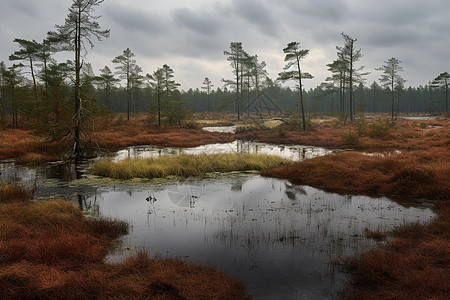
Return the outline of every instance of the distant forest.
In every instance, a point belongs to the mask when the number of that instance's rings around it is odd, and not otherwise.
[[[445,112],[445,90],[433,88],[427,86],[410,87],[400,91],[395,103],[395,109],[397,113],[424,113],[439,114]],[[193,112],[235,112],[235,92],[226,88],[217,88],[209,94],[197,88],[179,92],[171,96],[173,100],[182,101],[185,108]],[[369,87],[360,84],[354,91],[356,113],[391,113],[390,93],[375,82]],[[339,92],[328,89],[320,86],[303,92],[306,106],[306,113],[311,115],[322,114],[337,114],[340,110]],[[298,92],[288,87],[283,87],[279,84],[271,84],[261,90],[268,96],[284,111],[298,110]],[[98,100],[97,104],[102,105],[115,112],[127,112],[126,89],[122,87],[116,87],[110,91],[109,98],[105,97],[105,92],[100,88],[94,88],[94,97]],[[133,88],[132,112],[147,112],[150,107],[155,105],[152,89],[148,88]],[[259,106],[265,116],[268,112],[256,103],[250,107],[249,111],[245,109],[248,103],[254,102],[256,95],[255,90],[251,90],[243,96],[241,112],[245,116],[249,112],[254,114]]]
[[[127,120],[132,112],[147,112],[158,126],[165,122],[172,125],[180,125],[191,112],[222,112],[236,114],[238,119],[252,114],[260,117],[289,112],[301,113],[303,127],[305,131],[305,114],[309,116],[328,114],[353,118],[356,114],[371,113],[391,113],[392,117],[401,113],[422,113],[439,114],[448,111],[448,90],[450,75],[446,72],[429,79],[429,85],[405,88],[405,81],[401,76],[401,61],[393,57],[387,60],[384,65],[376,70],[382,72],[378,83],[366,84],[364,66],[355,65],[363,56],[355,44],[358,40],[343,33],[344,46],[336,46],[338,56],[327,67],[331,77],[314,89],[304,90],[302,80],[312,79],[314,74],[303,71],[300,63],[309,53],[309,49],[302,49],[299,42],[290,42],[284,50],[286,65],[276,78],[267,78],[266,63],[255,54],[247,54],[240,42],[230,42],[230,49],[223,52],[230,65],[232,78],[213,83],[206,76],[201,89],[179,90],[180,84],[174,81],[174,71],[166,64],[151,73],[146,73],[136,62],[134,53],[128,48],[111,60],[114,66],[114,72],[106,65],[97,75],[86,59],[88,46],[93,46],[93,41],[109,37],[109,30],[102,30],[97,22],[98,16],[94,16],[95,7],[101,4],[103,0],[82,0],[73,2],[64,24],[55,26],[56,31],[49,31],[46,38],[40,43],[34,40],[14,39],[19,49],[8,57],[10,67],[0,60],[0,127],[17,127],[25,120],[33,120],[34,129],[61,135],[73,132],[76,152],[80,139],[80,133],[86,120],[95,115],[110,112],[127,113]],[[75,59],[59,63],[53,58],[54,54],[65,51],[73,52]],[[294,89],[281,85],[286,81],[294,81]]]
[[[56,119],[63,116],[66,109],[69,115],[73,110],[72,104],[73,86],[69,69],[55,70],[50,70],[45,78],[38,76],[37,91],[36,96],[32,80],[21,74],[12,74],[8,69],[4,68],[0,80],[0,117],[4,126],[5,118],[18,120],[19,116],[27,117],[53,115],[47,117]],[[81,96],[85,109],[93,113],[99,110],[126,113],[128,108],[127,97],[131,98],[130,105],[130,112],[151,112],[156,110],[156,100],[155,89],[142,81],[132,86],[129,93],[126,86],[99,81],[99,76],[94,75],[88,63],[82,72]],[[161,109],[163,113],[174,110],[174,103],[177,111],[190,112],[215,112],[236,113],[236,93],[234,89],[225,87],[210,88],[209,93],[203,89],[172,90],[169,97],[161,95]],[[394,108],[396,113],[424,113],[437,114],[444,113],[446,109],[446,92],[444,87],[433,87],[429,85],[415,87],[410,87],[397,90]],[[355,114],[370,113],[391,113],[391,107],[390,90],[380,86],[376,81],[369,86],[359,83],[353,90]],[[339,89],[325,83],[317,87],[303,92],[306,115],[320,115],[325,114],[338,115],[342,110]],[[287,87],[283,87],[280,83],[268,79],[259,93],[265,96],[268,107],[273,108],[271,101],[284,112],[289,111],[299,111],[298,91]],[[262,116],[269,116],[268,110],[256,97],[255,89],[248,89],[244,87],[241,93],[240,106],[242,117],[260,111]],[[344,105],[348,105],[348,101],[344,101]],[[277,111],[271,110],[271,115]]]

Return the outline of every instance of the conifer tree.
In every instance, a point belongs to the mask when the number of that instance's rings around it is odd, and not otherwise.
[[[48,32],[48,40],[52,43],[59,46],[59,50],[72,51],[74,52],[75,85],[74,92],[75,111],[73,128],[74,134],[74,155],[76,159],[81,158],[80,135],[82,123],[82,101],[80,97],[80,87],[81,82],[80,77],[83,63],[82,58],[82,51],[87,52],[86,43],[93,49],[93,37],[100,41],[104,38],[109,37],[110,30],[101,30],[100,26],[97,20],[100,16],[93,15],[96,6],[98,6],[105,0],[72,0],[72,4],[69,8],[68,14],[63,25],[56,25],[56,31],[52,31]]]
[[[286,55],[284,60],[286,64],[283,72],[279,73],[279,80],[284,82],[288,80],[297,80],[299,85],[299,95],[300,105],[302,120],[302,125],[304,132],[306,129],[306,123],[304,106],[303,95],[302,79],[310,79],[314,77],[311,74],[306,72],[302,72],[301,68],[300,61],[304,58],[309,54],[309,49],[301,49],[300,42],[290,42],[287,47],[282,50]],[[294,70],[290,70],[293,66]]]
[[[395,90],[399,87],[403,87],[403,83],[406,81],[400,76],[399,72],[404,71],[401,65],[401,61],[393,57],[385,61],[385,65],[381,66],[380,68],[376,68],[376,70],[383,71],[379,80],[384,88],[389,88],[391,95],[391,111],[392,121],[394,118],[394,112]]]

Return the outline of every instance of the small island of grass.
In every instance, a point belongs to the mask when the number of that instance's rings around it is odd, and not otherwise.
[[[195,176],[202,176],[208,173],[220,172],[223,173],[237,171],[255,171],[278,166],[289,163],[289,161],[278,156],[262,154],[244,154],[225,153],[221,154],[207,154],[195,155],[183,154],[175,156],[164,156],[153,158],[137,158],[127,159],[116,162],[109,160],[101,160],[95,164],[92,169],[93,174],[104,177],[108,177],[116,179],[120,179],[145,178],[149,179],[154,178],[164,178],[170,176],[186,177]]]

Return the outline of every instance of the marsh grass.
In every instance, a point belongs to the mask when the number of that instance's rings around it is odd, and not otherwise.
[[[48,161],[48,157],[47,159],[43,154],[35,153],[28,153],[20,157],[16,158],[16,161],[21,164],[30,165],[37,165],[42,164]]]
[[[382,250],[374,250],[346,259],[345,264],[350,275],[350,280],[353,289],[348,289],[342,292],[342,299],[448,299],[448,293],[450,289],[450,275],[448,271],[450,260],[450,243],[449,239],[450,217],[450,205],[441,202],[438,213],[439,217],[429,224],[422,224],[418,223],[406,224],[394,230],[394,239]]]
[[[393,123],[387,118],[380,117],[380,118],[361,120],[353,123],[347,124],[340,123],[337,119],[325,119],[320,123],[315,131],[302,131],[290,129],[285,132],[282,136],[274,134],[272,130],[262,130],[254,128],[246,130],[238,130],[236,133],[236,139],[257,141],[270,143],[295,144],[335,148],[346,148],[350,146],[355,149],[388,149],[425,150],[431,147],[437,147],[448,146],[450,137],[448,130],[450,123],[450,119],[442,118],[437,120],[423,121],[401,119],[397,120]],[[426,129],[421,128],[419,125],[421,122],[427,125]],[[352,132],[351,136],[345,136]],[[353,142],[357,137],[357,143]],[[435,127],[428,127],[432,125]]]
[[[192,147],[214,143],[226,143],[234,140],[234,135],[227,133],[207,132],[196,126],[194,122],[190,122],[185,128],[175,127],[162,127],[156,128],[153,126],[149,126],[145,115],[137,115],[132,117],[129,121],[124,119],[120,114],[117,120],[103,127],[91,142],[96,143],[108,149],[118,149],[129,146],[142,145],[155,145],[167,147]]]
[[[369,238],[374,240],[379,241],[385,240],[387,236],[386,233],[376,230],[377,231],[373,231],[366,228],[364,231],[365,233],[366,238]]]
[[[5,203],[21,201],[25,201],[31,199],[32,197],[31,193],[30,193],[20,186],[16,184],[9,184],[5,182],[0,182],[0,203]]]
[[[122,221],[101,219],[87,220],[74,204],[64,200],[30,201],[30,195],[21,186],[0,183],[0,299],[15,299],[248,299],[244,285],[237,280],[229,277],[215,268],[194,265],[179,259],[152,258],[141,252],[119,264],[108,264],[103,261],[112,243],[112,239],[128,232],[128,225]]]
[[[163,156],[155,158],[144,158],[128,159],[118,162],[114,162],[110,160],[102,160],[93,165],[92,171],[95,175],[119,179],[146,178],[163,178],[169,176],[177,176],[181,177],[200,176],[210,173],[217,172],[247,171],[273,167],[288,163],[288,161],[277,156],[266,155],[262,154],[235,154],[227,153],[225,154],[211,154],[191,155],[183,154],[175,156]]]
[[[263,175],[290,179],[293,183],[310,185],[334,192],[344,193],[377,195],[381,194],[398,196],[404,200],[410,198],[425,199],[435,205],[438,217],[428,224],[407,224],[394,230],[392,239],[382,248],[359,254],[345,260],[344,264],[347,268],[351,285],[344,290],[341,296],[345,299],[447,299],[450,288],[450,275],[449,271],[450,259],[450,180],[450,153],[446,147],[432,147],[426,150],[411,151],[387,156],[370,156],[355,152],[339,153],[262,171]],[[384,233],[367,230],[366,237],[382,241]]]
[[[324,189],[332,192],[375,195],[383,194],[391,196],[398,196],[412,198],[419,198],[431,200],[446,200],[450,198],[450,182],[448,178],[450,170],[450,152],[444,148],[433,148],[426,151],[413,151],[381,157],[371,156],[356,152],[343,152],[294,163],[262,171],[262,175],[287,179],[297,184],[309,185]]]
[[[59,159],[60,155],[65,147],[64,141],[60,141],[56,142],[34,135],[29,131],[14,129],[8,129],[6,130],[0,130],[0,159],[7,159],[14,158],[17,162],[25,164],[38,164]]]

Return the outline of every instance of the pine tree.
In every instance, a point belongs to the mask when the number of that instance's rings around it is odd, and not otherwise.
[[[105,0],[73,0],[72,4],[69,8],[69,12],[63,25],[56,25],[56,31],[52,31],[48,32],[48,40],[52,43],[59,46],[61,50],[74,51],[75,87],[74,92],[75,112],[73,129],[74,131],[74,155],[77,160],[81,156],[80,139],[80,135],[82,123],[82,102],[80,96],[80,79],[81,69],[83,65],[81,51],[87,52],[86,47],[86,42],[92,49],[94,45],[92,39],[95,38],[99,41],[110,36],[110,30],[101,30],[98,22],[96,21],[100,16],[93,15],[96,6],[98,6]]]
[[[299,85],[299,95],[301,112],[302,120],[302,125],[304,132],[306,129],[306,124],[304,104],[303,98],[303,94],[302,79],[310,79],[314,77],[311,74],[306,72],[302,72],[301,68],[300,61],[304,58],[309,54],[309,49],[301,49],[300,43],[296,42],[292,42],[287,45],[288,46],[282,50],[286,55],[284,60],[286,64],[283,72],[279,73],[279,77],[278,79],[284,82],[288,80],[297,80]],[[289,71],[293,66],[294,70]]]
[[[392,121],[394,118],[394,111],[395,91],[398,87],[402,88],[405,81],[398,73],[404,70],[401,65],[401,61],[393,57],[385,61],[385,65],[375,69],[383,72],[379,80],[383,87],[390,89],[391,97],[391,111]]]

